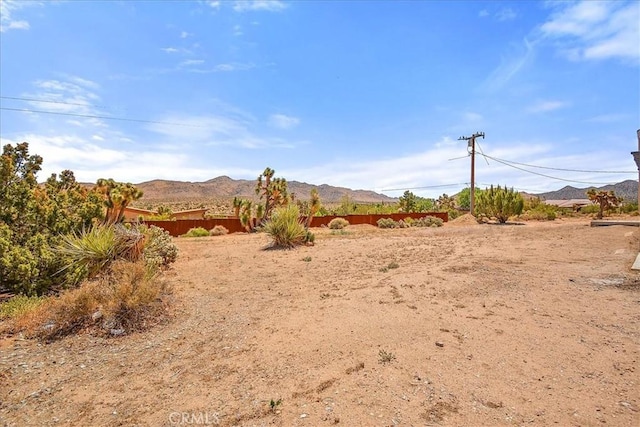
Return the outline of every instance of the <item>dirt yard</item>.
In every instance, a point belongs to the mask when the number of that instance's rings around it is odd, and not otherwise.
[[[427,425],[466,426],[534,425],[539,426],[640,426],[640,276],[629,269],[640,249],[640,229],[626,226],[590,227],[588,220],[558,220],[548,223],[498,226],[449,223],[438,229],[381,230],[370,226],[347,227],[346,234],[336,235],[325,229],[316,230],[316,245],[288,251],[263,250],[269,239],[263,234],[177,239],[181,256],[169,276],[174,285],[176,310],[171,321],[147,332],[112,338],[80,335],[48,344],[15,338],[0,340],[0,422],[6,426],[166,426],[189,425],[255,426],[423,426]]]

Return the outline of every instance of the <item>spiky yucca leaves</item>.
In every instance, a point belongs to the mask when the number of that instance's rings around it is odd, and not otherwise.
[[[130,261],[136,261],[141,257],[144,247],[144,235],[135,229],[128,229],[123,226],[114,224],[106,226],[95,226],[88,230],[63,236],[61,244],[56,248],[56,252],[69,261],[61,271],[69,269],[77,272],[81,271],[85,273],[72,275],[74,282],[70,285],[76,285],[86,277],[92,278],[99,273],[108,269],[111,263],[118,259],[124,259]]]
[[[522,213],[524,205],[524,201],[521,195],[512,188],[510,188],[498,186],[496,187],[492,186],[484,190],[477,195],[476,214],[483,214],[490,218],[495,217],[499,223],[504,223],[512,216],[518,215]]]
[[[278,208],[274,210],[270,219],[264,223],[262,230],[268,234],[273,240],[272,247],[277,248],[290,248],[304,244],[309,240],[304,224],[301,222],[298,207],[295,205],[291,204],[286,206]]]

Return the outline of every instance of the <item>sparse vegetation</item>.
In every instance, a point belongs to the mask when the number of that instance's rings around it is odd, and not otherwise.
[[[394,354],[383,349],[380,349],[378,354],[379,358],[379,363],[384,364],[390,363],[397,358]]]
[[[382,218],[377,221],[378,228],[398,228],[421,227],[439,227],[443,225],[443,220],[437,217],[427,215],[423,218],[415,219],[409,217],[399,221],[395,221],[391,218]]]
[[[221,225],[217,225],[209,231],[209,234],[212,236],[218,236],[228,234],[229,232],[227,228]]]
[[[521,219],[526,220],[551,221],[555,220],[557,217],[558,208],[552,205],[548,205],[543,203],[538,203],[533,207],[527,210],[522,214],[520,216]]]
[[[349,225],[349,221],[343,218],[334,218],[329,222],[328,227],[333,230],[339,230],[343,229]]]
[[[182,237],[203,237],[208,236],[210,235],[209,231],[202,227],[194,227],[196,228],[191,228],[188,232],[183,235]]]
[[[164,281],[158,278],[154,270],[149,268],[142,260],[134,263],[121,260],[112,264],[109,273],[84,283],[80,287],[65,292],[58,296],[50,297],[40,303],[28,305],[28,309],[13,314],[7,327],[13,332],[23,332],[27,336],[37,337],[49,340],[59,338],[84,329],[90,329],[97,333],[120,335],[134,331],[145,329],[163,319],[167,313],[167,299],[171,292]]]

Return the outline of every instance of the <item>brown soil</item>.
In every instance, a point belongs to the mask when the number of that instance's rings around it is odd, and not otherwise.
[[[286,251],[262,251],[269,241],[263,234],[177,239],[182,254],[172,273],[177,309],[172,321],[143,333],[109,339],[86,335],[69,337],[50,344],[16,338],[0,340],[0,424],[11,426],[169,426],[173,425],[306,426],[338,425],[351,426],[498,425],[625,426],[640,425],[640,283],[638,274],[629,270],[640,248],[639,228],[622,226],[590,227],[585,220],[558,220],[554,222],[507,225],[452,226],[424,229],[379,230],[373,227],[347,227],[345,234],[333,234],[327,229],[317,229],[316,246]]]

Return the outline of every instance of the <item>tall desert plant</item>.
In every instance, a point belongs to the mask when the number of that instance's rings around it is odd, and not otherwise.
[[[278,248],[291,248],[305,243],[308,239],[308,233],[303,222],[301,221],[298,206],[291,204],[286,206],[275,209],[270,219],[265,222],[261,229],[273,239],[271,247]]]
[[[485,215],[490,218],[495,217],[499,223],[504,223],[512,216],[518,215],[522,213],[524,204],[524,200],[520,194],[512,188],[498,186],[496,187],[492,186],[482,191],[477,195],[476,214]]]
[[[591,201],[598,204],[599,208],[599,211],[597,215],[598,219],[602,219],[605,211],[618,206],[622,202],[622,198],[616,196],[613,190],[607,192],[602,190],[598,191],[596,189],[592,188],[585,193]]]

